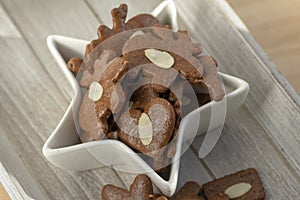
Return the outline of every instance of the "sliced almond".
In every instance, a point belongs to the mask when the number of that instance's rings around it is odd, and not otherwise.
[[[144,145],[148,145],[152,142],[153,134],[153,128],[152,123],[149,117],[146,113],[142,113],[139,119],[138,125],[139,135],[141,141]]]
[[[97,101],[102,97],[103,91],[103,87],[98,82],[94,82],[90,85],[89,90],[89,92],[88,97],[93,101]]]
[[[250,191],[252,187],[251,184],[242,182],[231,186],[226,189],[224,193],[229,196],[230,199],[232,199],[240,197],[244,195]]]
[[[130,36],[130,39],[137,36],[142,35],[144,35],[144,32],[139,30],[135,32]]]
[[[167,69],[172,67],[174,64],[174,59],[168,52],[162,51],[155,49],[146,49],[145,52],[145,56],[153,63],[159,67]]]

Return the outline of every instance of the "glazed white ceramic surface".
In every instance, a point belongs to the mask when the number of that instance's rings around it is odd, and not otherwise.
[[[74,88],[74,96],[62,119],[44,145],[43,149],[43,153],[48,160],[56,166],[67,170],[78,171],[88,170],[106,166],[114,167],[115,169],[134,173],[146,173],[163,194],[170,196],[175,192],[178,178],[180,158],[183,149],[187,148],[197,132],[201,134],[206,132],[208,128],[217,128],[224,122],[216,117],[211,119],[211,110],[212,106],[217,106],[218,102],[211,102],[193,111],[183,118],[180,125],[176,153],[171,166],[170,178],[167,181],[162,178],[138,155],[122,142],[114,140],[93,141],[84,144],[80,143],[74,121],[72,109],[76,109],[80,105],[81,97],[80,89],[74,76],[66,67],[66,60],[74,56],[80,57],[84,58],[84,54],[87,41],[56,35],[50,35],[47,39],[47,43],[50,51],[69,82]],[[235,77],[220,73],[219,74],[223,81],[226,91],[226,109],[228,114],[236,110],[244,101],[248,93],[249,88],[248,84],[244,81]],[[157,7],[153,12],[154,15],[168,16],[175,30],[177,26],[176,19],[176,10],[172,1],[167,1],[168,3],[164,2]],[[217,117],[219,113],[214,113]]]

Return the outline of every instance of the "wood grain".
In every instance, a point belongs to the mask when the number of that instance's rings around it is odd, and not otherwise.
[[[56,67],[56,64],[47,47],[46,40],[47,36],[51,34],[57,34],[66,35],[77,38],[88,39],[96,37],[96,31],[95,31],[99,24],[96,18],[92,13],[84,2],[80,0],[75,0],[71,2],[67,0],[42,1],[30,0],[23,4],[18,1],[3,0],[2,3],[7,11],[8,9],[13,22],[19,29],[25,40],[29,45],[31,49],[59,89],[60,89],[68,102],[70,102],[72,94],[72,89],[70,85],[66,84],[66,79],[60,69]]]
[[[6,134],[0,134],[0,140],[1,152],[6,152],[5,154],[3,153],[0,154],[0,160],[6,162],[2,162],[4,166],[14,179],[19,185],[25,185],[27,186],[23,188],[25,194],[38,198],[48,199],[47,196],[46,191],[38,184],[36,180],[28,170],[24,164],[22,160],[14,149],[10,142],[5,135]],[[12,188],[11,184],[9,189],[13,189],[17,190],[16,188]],[[1,128],[1,132],[3,131]]]
[[[10,177],[10,176],[2,164],[1,162],[0,165],[0,199],[6,200],[9,199],[13,200],[18,199],[23,199],[23,194],[21,194],[21,192],[17,190],[16,185],[15,185]]]
[[[291,0],[287,1],[283,0],[270,0],[256,1],[246,0],[242,1],[236,0],[227,0],[233,8],[245,23],[254,37],[260,44],[270,57],[270,58],[293,86],[300,94],[300,70],[299,66],[300,58],[299,59],[300,51],[300,15],[299,11],[300,7],[300,0]]]

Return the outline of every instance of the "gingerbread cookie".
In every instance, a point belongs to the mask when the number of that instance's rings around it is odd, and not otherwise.
[[[196,93],[199,106],[199,107],[208,103],[211,101],[211,98],[209,94],[205,93]]]
[[[134,17],[128,20],[127,24],[126,21],[128,9],[128,8],[126,4],[121,4],[118,8],[114,8],[111,12],[112,17],[113,21],[113,26],[111,29],[104,25],[101,25],[98,29],[98,39],[94,40],[89,44],[87,45],[86,50],[86,56],[102,42],[112,36],[124,31],[137,28],[149,27],[154,26],[154,25],[159,23],[159,22],[156,18],[151,15],[147,14],[141,14]],[[121,43],[119,48],[123,48]],[[127,39],[126,37],[124,41]]]
[[[101,195],[103,200],[119,200],[117,199],[124,200],[167,200],[167,198],[163,196],[157,195],[153,193],[153,188],[152,183],[149,177],[145,175],[138,175],[130,187],[130,192],[125,189],[111,185],[105,185],[103,189],[102,190]]]
[[[108,125],[105,120],[104,123],[99,124],[97,120],[97,115],[94,108],[94,103],[88,96],[88,91],[84,96],[82,100],[82,101],[78,115],[79,123],[83,131],[80,135],[79,135],[82,142],[87,142],[91,141],[100,140],[104,138],[105,136],[105,132],[109,131],[108,130]]]
[[[249,169],[240,171],[230,175],[228,175],[222,178],[217,179],[203,185],[204,194],[208,200],[215,199],[218,195],[222,194],[226,194],[230,199],[243,200],[249,199],[254,200],[264,200],[265,194],[263,186],[259,176],[257,172],[253,167]]]
[[[90,99],[91,88],[87,91],[82,101],[79,112],[79,122],[82,129],[86,131],[86,134],[90,133],[91,136],[85,138],[94,138],[91,140],[97,140],[101,137],[94,137],[99,133],[103,134],[107,134],[109,131],[107,121],[111,114],[119,112],[122,108],[125,100],[125,94],[118,80],[125,74],[128,69],[128,62],[121,57],[118,57],[111,62],[104,72],[103,71],[99,81],[94,81],[98,76],[98,70],[95,76],[86,77],[82,80],[81,84],[86,85],[91,85],[91,83],[98,83],[99,87],[101,87],[103,91],[99,99]],[[94,119],[91,118],[96,118],[97,122],[96,124]],[[101,59],[107,59],[106,56]],[[91,127],[94,125],[94,128]]]
[[[119,138],[126,144],[132,148],[141,152],[153,158],[158,157],[163,153],[164,148],[168,143],[173,134],[175,122],[175,114],[174,110],[172,106],[167,100],[160,98],[154,98],[144,104],[144,114],[139,110],[135,109],[131,109],[123,113],[120,118],[119,123]],[[141,131],[141,126],[140,121],[142,114],[149,118],[149,130],[145,129]],[[143,142],[143,138],[140,137],[140,135],[148,131],[150,132],[149,138],[150,142]]]
[[[77,73],[80,69],[83,62],[83,60],[77,57],[74,57],[70,59],[67,64],[67,68],[74,73]]]
[[[195,182],[187,182],[172,198],[169,199],[172,200],[205,200],[199,196],[199,195],[201,191],[201,186]]]
[[[213,199],[210,200],[230,200],[229,196],[223,193],[220,193],[218,194],[211,198]]]
[[[114,58],[116,58],[116,54],[114,51],[110,50],[104,50],[102,54],[95,60],[91,68],[84,70],[82,76],[80,80],[80,86],[86,88],[88,88],[92,82],[96,81],[96,82],[100,81],[101,78],[103,74],[107,68]]]
[[[171,86],[175,81],[178,74],[179,73],[175,70],[171,68],[170,69],[166,69],[160,68],[152,64],[149,64],[142,68],[144,76],[151,79],[151,89],[152,87],[154,91],[161,93],[165,93]]]
[[[224,90],[223,90],[221,82],[218,76],[217,66],[217,62],[210,56],[201,56],[198,58],[204,67],[204,75],[203,73],[204,84],[208,89],[210,95],[213,100],[217,101],[221,101],[225,94]]]
[[[194,48],[195,48],[189,37],[185,34],[179,33],[175,33],[169,29],[157,27],[152,27],[148,32],[142,35],[139,35],[128,40],[125,43],[122,51],[125,58],[135,66],[138,66],[144,64],[149,63],[149,61],[145,56],[145,49],[155,49],[167,52],[172,56],[175,60],[173,68],[183,75],[189,81],[194,84],[202,82],[202,78],[203,66],[195,56],[193,56]]]
[[[143,111],[145,107],[145,103],[146,103],[152,99],[155,98],[159,98],[159,93],[154,90],[153,89],[149,83],[138,88],[133,94],[130,100],[133,104],[131,108],[134,109],[139,109]]]

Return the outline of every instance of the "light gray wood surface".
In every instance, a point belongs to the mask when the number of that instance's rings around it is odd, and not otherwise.
[[[61,71],[57,67],[46,46],[46,37],[50,34],[60,34],[89,40],[96,37],[96,31],[100,23],[111,24],[109,13],[112,7],[126,1],[113,1],[95,0],[79,1],[58,0],[48,1],[28,0],[22,3],[18,0],[0,0],[0,68],[0,132],[1,136],[0,147],[0,159],[7,171],[12,174],[24,188],[24,192],[37,199],[100,199],[100,192],[104,184],[111,183],[121,186],[128,187],[134,176],[107,168],[78,173],[65,171],[55,167],[45,160],[41,151],[42,145],[58,123],[71,99],[72,91]],[[204,160],[197,159],[197,152],[201,138],[197,138],[192,147],[182,156],[178,186],[189,180],[195,180],[201,184],[216,177],[220,177],[232,172],[254,166],[260,173],[266,189],[267,199],[296,199],[300,197],[300,124],[300,109],[296,103],[298,96],[290,93],[289,87],[282,76],[279,82],[276,69],[266,58],[240,21],[223,0],[188,0],[186,1],[177,1],[181,26],[188,29],[193,37],[205,46],[221,65],[220,71],[242,78],[250,84],[250,93],[244,105],[234,114],[228,117],[220,140],[212,152]],[[129,5],[129,16],[144,11],[150,12],[160,1],[132,1],[127,1]]]

